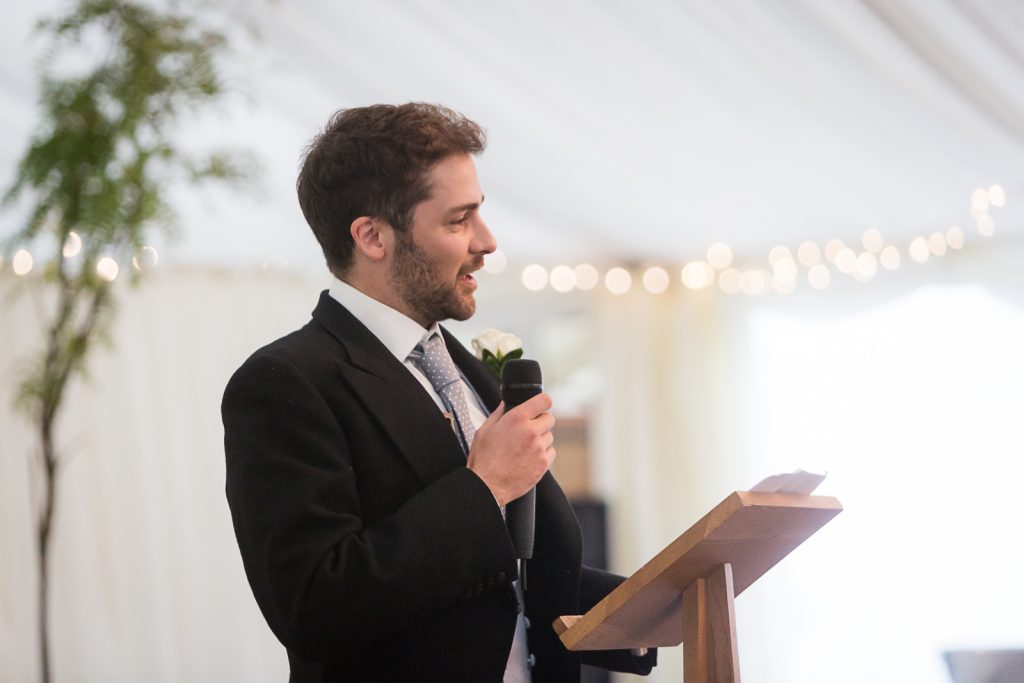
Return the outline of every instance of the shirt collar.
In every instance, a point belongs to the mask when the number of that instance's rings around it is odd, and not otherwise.
[[[426,330],[418,323],[400,312],[381,302],[376,300],[342,280],[333,277],[329,291],[329,295],[344,307],[374,334],[399,361],[404,363],[417,344],[435,334],[440,335],[440,328],[436,322]]]

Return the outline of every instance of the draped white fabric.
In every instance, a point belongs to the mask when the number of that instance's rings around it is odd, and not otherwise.
[[[748,488],[765,476],[798,468],[831,472],[818,493],[837,496],[848,509],[737,600],[741,667],[745,679],[765,682],[903,680],[939,683],[947,680],[940,652],[946,649],[1020,648],[1024,643],[1019,607],[1024,601],[1024,562],[1019,546],[1018,486],[1024,476],[1022,410],[1024,311],[1024,249],[1007,247],[961,256],[954,267],[900,272],[900,276],[865,286],[843,282],[826,294],[806,292],[794,297],[728,297],[713,289],[658,297],[640,292],[600,300],[600,362],[606,385],[595,425],[598,487],[611,504],[614,568],[631,573],[733,490]],[[680,649],[662,652],[654,680],[681,680]]]
[[[700,257],[713,241],[762,258],[772,244],[841,237],[850,242],[871,226],[897,242],[965,220],[971,190],[998,182],[1013,196],[1024,196],[1024,58],[1019,37],[1024,27],[1024,4],[1011,0],[971,3],[955,0],[746,2],[602,1],[483,3],[466,0],[347,3],[307,0],[241,2],[220,0],[205,3],[235,39],[225,65],[233,94],[218,113],[188,124],[184,141],[190,148],[235,145],[250,149],[264,162],[259,192],[244,197],[219,189],[179,194],[184,239],[168,253],[192,261],[254,265],[277,260],[319,267],[319,257],[309,235],[292,227],[302,224],[292,189],[300,151],[333,111],[342,107],[414,100],[446,103],[479,121],[488,129],[489,146],[479,163],[489,218],[513,264],[539,260],[676,260]],[[38,13],[56,11],[59,0],[41,0],[6,7],[0,30],[0,187],[6,182],[34,121],[32,66],[42,44],[29,32]],[[997,216],[997,229],[1021,232],[1021,223]],[[1011,202],[1006,211],[1024,216],[1024,204]]]
[[[54,674],[56,681],[283,681],[288,677],[284,653],[263,622],[244,577],[223,492],[224,472],[219,401],[230,373],[256,348],[305,322],[326,279],[231,273],[206,269],[159,273],[138,290],[126,290],[112,335],[117,347],[98,352],[90,365],[91,380],[73,386],[60,424],[58,445],[68,458],[62,469],[52,554],[51,624]],[[37,307],[46,305],[24,290],[4,312],[0,356],[0,597],[0,679],[12,683],[34,680],[37,664],[35,605],[35,552],[30,523],[30,457],[37,445],[26,421],[10,409],[18,360],[39,349]],[[23,284],[8,273],[0,273],[0,300],[7,301]]]

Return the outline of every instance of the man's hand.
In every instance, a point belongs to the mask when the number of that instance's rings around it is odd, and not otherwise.
[[[520,497],[536,484],[549,468],[556,456],[551,430],[556,420],[548,411],[552,405],[551,396],[542,392],[507,412],[502,402],[476,432],[468,458],[468,467],[482,479],[501,506]]]

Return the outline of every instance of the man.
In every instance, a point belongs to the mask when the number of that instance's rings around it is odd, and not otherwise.
[[[475,312],[475,273],[496,244],[479,211],[484,200],[471,156],[484,150],[484,134],[474,122],[440,106],[408,104],[351,109],[337,113],[310,146],[297,183],[300,204],[336,279],[303,328],[255,352],[232,377],[223,400],[228,500],[248,579],[267,622],[287,649],[294,681],[578,681],[580,657],[563,649],[550,624],[559,615],[585,612],[622,579],[580,566],[581,540],[577,521],[548,468],[553,460],[551,398],[543,393],[506,412],[495,376],[437,324],[446,318],[465,320]],[[504,506],[537,485],[536,538],[527,591],[518,585],[516,559],[503,516]],[[647,674],[655,653],[602,652],[583,656],[610,668]]]

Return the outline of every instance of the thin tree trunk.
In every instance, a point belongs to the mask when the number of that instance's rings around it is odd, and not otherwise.
[[[40,653],[41,659],[42,683],[50,683],[50,674],[48,612],[49,583],[48,564],[50,534],[56,485],[56,471],[53,458],[51,429],[47,428],[43,434],[45,471],[45,496],[43,513],[40,520],[39,537],[39,603]]]
[[[55,449],[53,434],[54,422],[63,392],[63,382],[58,382],[59,389],[55,391],[44,390],[40,415],[40,435],[44,481],[44,496],[38,531],[39,592],[38,601],[40,648],[42,683],[50,683],[49,630],[48,626],[49,580],[48,561],[57,485],[57,455]],[[62,314],[55,323],[51,331],[44,376],[51,377],[62,372],[58,359],[59,332],[64,322]]]
[[[93,293],[87,313],[80,327],[73,331],[69,340],[68,328],[73,325],[74,293],[61,268],[60,273],[61,297],[57,316],[49,331],[47,352],[43,373],[43,386],[40,401],[39,421],[44,480],[44,498],[38,527],[39,589],[38,599],[40,648],[42,683],[51,683],[49,636],[49,577],[48,566],[56,501],[59,460],[54,441],[56,419],[63,400],[70,376],[81,368],[81,362],[87,353],[108,289],[101,287]]]

